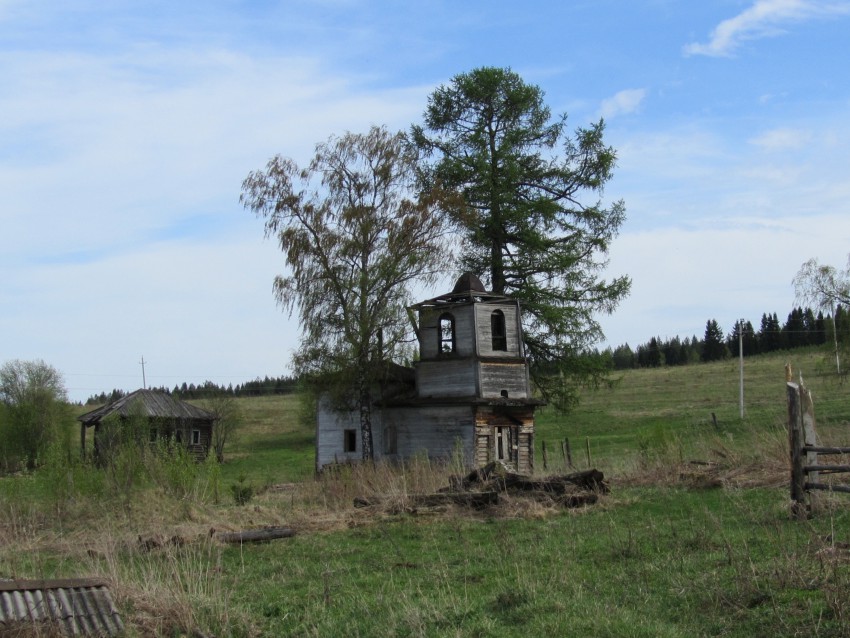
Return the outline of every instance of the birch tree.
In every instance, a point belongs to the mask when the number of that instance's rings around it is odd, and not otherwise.
[[[836,320],[837,310],[840,305],[850,309],[850,257],[846,270],[839,270],[832,266],[819,263],[817,259],[813,258],[803,264],[792,281],[795,289],[797,303],[810,304],[822,311],[829,311],[833,321],[833,342],[837,374],[841,375],[841,370],[838,327]]]
[[[421,193],[414,188],[418,157],[402,133],[391,133],[382,127],[372,127],[366,134],[345,134],[318,144],[309,165],[302,169],[291,159],[276,155],[263,170],[253,172],[243,181],[241,199],[244,206],[265,220],[265,236],[277,238],[288,270],[274,279],[274,292],[279,303],[291,315],[296,312],[302,332],[300,346],[293,360],[296,373],[333,381],[334,393],[359,412],[362,459],[373,458],[371,415],[374,388],[387,362],[396,358],[408,335],[406,307],[411,303],[410,292],[413,282],[431,283],[448,262],[448,226],[444,213],[450,201],[437,187]]]

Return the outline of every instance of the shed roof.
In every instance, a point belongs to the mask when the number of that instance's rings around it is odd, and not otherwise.
[[[213,421],[215,417],[213,413],[199,407],[177,399],[166,393],[152,390],[141,389],[124,396],[111,403],[79,416],[78,420],[87,425],[93,425],[100,422],[104,418],[114,414],[124,417],[128,417],[139,414],[151,418],[161,418],[187,420]]]
[[[46,624],[57,627],[64,636],[116,636],[123,633],[124,626],[112,599],[105,581],[97,579],[62,579],[58,580],[0,580],[0,629],[17,629],[23,625]]]

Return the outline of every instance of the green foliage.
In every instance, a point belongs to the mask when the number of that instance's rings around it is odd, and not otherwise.
[[[405,308],[410,302],[409,290],[413,281],[431,281],[445,260],[448,241],[442,210],[447,200],[438,188],[417,194],[413,189],[418,158],[401,133],[392,134],[382,127],[372,127],[366,134],[346,134],[316,145],[316,153],[308,167],[302,170],[290,159],[279,156],[272,158],[264,171],[254,171],[244,180],[240,200],[244,206],[265,219],[265,233],[278,239],[289,274],[275,278],[274,290],[280,305],[291,313],[296,309],[303,336],[293,364],[299,376],[321,377],[360,408],[363,458],[372,458],[371,415],[371,390],[386,361],[395,358],[409,331]]]
[[[730,353],[726,345],[723,332],[716,320],[712,319],[707,321],[702,348],[702,361],[707,362],[728,358]]]
[[[246,482],[246,478],[244,475],[239,478],[238,482],[231,485],[231,490],[235,504],[240,506],[248,504],[252,499],[254,495],[254,487],[248,482]]]
[[[603,141],[604,125],[602,121],[566,134],[566,115],[553,119],[540,88],[526,83],[511,69],[484,67],[457,76],[429,96],[423,126],[412,127],[413,141],[434,160],[423,172],[422,183],[427,187],[438,184],[461,193],[468,207],[456,219],[464,228],[462,268],[488,278],[494,293],[511,295],[520,301],[524,314],[524,337],[532,365],[532,376],[546,398],[565,409],[574,403],[577,383],[597,382],[605,373],[600,361],[584,356],[603,337],[595,316],[601,312],[611,312],[628,293],[631,281],[625,276],[606,281],[599,276],[607,262],[607,251],[626,216],[621,200],[606,208],[598,198],[612,175],[616,152]]]
[[[33,469],[42,464],[44,455],[71,417],[65,400],[66,394],[61,374],[53,367],[40,360],[30,361],[13,360],[0,367],[0,400],[4,406],[0,415],[0,470],[7,472],[23,468]]]
[[[240,426],[244,420],[238,402],[231,396],[225,395],[216,395],[204,400],[204,408],[211,412],[215,417],[212,433],[212,447],[216,460],[220,463],[224,462],[224,452],[226,445],[234,443]]]

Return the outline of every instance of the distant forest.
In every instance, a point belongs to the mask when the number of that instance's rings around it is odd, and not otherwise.
[[[164,387],[153,387],[149,389],[166,393],[180,399],[203,399],[219,396],[248,397],[291,394],[298,390],[298,379],[287,376],[273,378],[267,376],[233,386],[231,383],[226,386],[221,386],[211,381],[207,381],[199,385],[183,383],[171,389]],[[86,405],[109,403],[125,396],[130,393],[114,388],[110,393],[103,392],[89,397],[86,401]]]
[[[736,323],[731,332],[725,334],[715,319],[706,321],[705,333],[701,339],[695,335],[682,339],[678,336],[665,340],[655,336],[633,350],[628,343],[596,354],[607,359],[610,367],[617,370],[693,364],[718,360],[738,355],[740,323]],[[784,323],[780,323],[776,313],[763,313],[757,332],[750,321],[744,321],[741,343],[744,358],[765,353],[834,342],[833,324],[840,344],[850,344],[850,310],[837,306],[834,325],[831,315],[816,314],[809,308],[795,308],[788,315]],[[235,385],[220,386],[209,380],[199,385],[183,383],[171,389],[164,387],[152,388],[182,399],[202,399],[217,396],[245,397],[292,394],[299,390],[298,378],[287,376],[273,378],[267,376]],[[114,388],[110,393],[104,392],[88,397],[86,405],[109,403],[129,393]]]
[[[665,340],[655,337],[633,350],[628,343],[602,352],[601,356],[608,358],[610,367],[618,370],[625,369],[682,365],[719,360],[732,356],[738,356],[740,346],[744,357],[776,351],[827,343],[832,343],[836,334],[838,343],[850,344],[850,312],[840,305],[836,308],[834,324],[831,315],[816,314],[809,308],[795,308],[789,313],[785,322],[781,324],[776,313],[763,313],[758,331],[750,321],[736,323],[731,332],[725,334],[715,319],[706,321],[705,333],[701,339],[695,335],[684,339],[676,337]]]

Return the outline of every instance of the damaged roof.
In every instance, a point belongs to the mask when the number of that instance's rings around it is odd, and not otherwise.
[[[140,389],[99,408],[78,417],[79,421],[86,425],[92,425],[111,415],[116,414],[122,417],[127,417],[139,415],[151,418],[161,418],[185,420],[195,420],[214,421],[214,415],[210,412],[201,408],[175,398],[168,394],[154,390]]]
[[[124,631],[124,625],[112,600],[106,581],[99,579],[62,579],[58,580],[0,580],[0,633],[23,629],[27,626],[36,626],[42,630],[46,626],[58,629],[63,636],[120,636]]]

